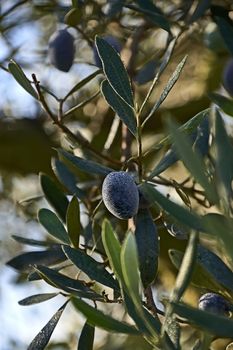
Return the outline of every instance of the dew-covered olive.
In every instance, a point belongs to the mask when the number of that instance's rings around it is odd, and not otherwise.
[[[112,172],[107,175],[103,183],[102,190],[102,195],[103,201],[107,209],[115,216],[120,219],[128,219],[133,217],[137,213],[139,204],[139,194],[138,189],[132,177],[129,173],[122,171],[117,172]]]

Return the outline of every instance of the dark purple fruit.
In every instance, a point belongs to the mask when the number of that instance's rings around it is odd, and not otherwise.
[[[106,35],[108,36],[104,36],[103,39],[109,44],[119,53],[120,53],[122,49],[122,45],[117,38],[114,37],[110,35]],[[94,61],[96,66],[100,68],[102,68],[102,63],[100,58],[99,57],[98,52],[95,46],[93,47]]]
[[[199,306],[198,304],[199,309],[209,312],[224,316],[227,316],[229,312],[230,308],[230,306],[227,300],[220,295],[215,293],[207,293],[203,295],[202,295],[199,300]]]
[[[74,38],[65,28],[64,30],[60,30],[54,33],[51,37],[49,43],[49,55],[51,63],[58,69],[64,72],[68,72],[73,64],[74,58],[75,53]]]
[[[128,219],[133,217],[137,213],[139,204],[139,194],[138,189],[133,179],[128,172],[120,171],[118,172],[112,172],[107,175],[103,183],[102,190],[102,195],[103,201],[108,210],[115,216],[120,219]]]

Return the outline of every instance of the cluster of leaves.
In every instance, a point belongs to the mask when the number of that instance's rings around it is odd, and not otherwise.
[[[54,240],[48,242],[13,236],[19,242],[44,248],[43,250],[24,253],[10,260],[7,264],[28,275],[29,281],[42,280],[61,291],[54,293],[34,295],[20,301],[20,305],[29,305],[45,301],[62,294],[66,301],[29,345],[28,349],[43,350],[46,346],[68,302],[87,318],[79,339],[78,349],[93,349],[95,326],[110,331],[143,337],[154,349],[181,350],[182,321],[200,330],[200,337],[191,349],[205,349],[216,338],[232,338],[233,319],[193,308],[181,302],[183,295],[190,284],[195,285],[201,293],[207,290],[219,293],[233,304],[233,257],[232,214],[233,147],[225,128],[221,114],[221,109],[232,115],[233,101],[216,94],[210,96],[220,109],[215,105],[200,112],[181,126],[170,120],[166,121],[167,136],[144,154],[142,138],[145,125],[155,114],[178,80],[187,60],[185,55],[171,76],[159,97],[149,112],[145,113],[151,94],[159,78],[169,62],[178,38],[171,35],[171,27],[165,15],[150,1],[146,6],[144,1],[129,2],[117,1],[112,3],[111,14],[116,15],[124,6],[147,17],[158,26],[169,33],[167,48],[147,95],[139,108],[131,85],[130,78],[118,53],[102,37],[96,36],[95,44],[103,66],[75,86],[59,103],[61,107],[65,100],[97,76],[102,74],[101,93],[108,104],[120,119],[135,140],[138,152],[136,156],[122,162],[98,151],[78,132],[72,133],[59,117],[54,115],[46,101],[44,93],[53,94],[40,84],[34,74],[32,83],[26,76],[18,64],[12,60],[7,68],[21,86],[38,101],[55,124],[67,135],[72,149],[78,144],[83,153],[83,158],[65,150],[57,149],[58,157],[52,164],[57,181],[44,174],[40,176],[41,186],[45,197],[53,210],[39,209],[38,220]],[[114,218],[108,214],[102,204],[99,188],[105,176],[111,171],[133,169],[141,196],[145,202],[139,209],[128,230]],[[178,239],[182,238],[187,240],[185,253],[175,250],[169,252],[171,261],[178,270],[175,286],[169,298],[164,304],[164,311],[158,310],[153,300],[152,287],[156,281],[159,256],[159,227],[153,218],[160,215],[168,231]],[[179,183],[165,179],[160,175],[178,160],[183,163],[190,175],[191,187],[185,182]],[[131,325],[104,313],[99,307],[100,303],[121,304],[132,321]],[[232,50],[233,41],[224,35],[232,24],[225,18],[225,14],[212,7],[212,13],[228,46]],[[162,181],[175,189],[183,204],[179,204],[161,193],[156,186]],[[230,269],[221,258],[202,244],[202,237],[217,241],[226,258]],[[169,150],[148,172],[143,164],[147,157],[164,148]],[[210,6],[210,1],[200,1],[189,21],[196,21]],[[192,207],[192,198],[210,211],[206,214],[195,212]],[[81,216],[82,209],[88,213],[88,225],[83,227]],[[78,186],[83,173],[88,174],[89,180],[82,186]],[[71,266],[77,271],[72,277],[62,272]],[[81,106],[73,106],[63,117],[71,113]],[[80,271],[87,276],[85,281],[79,278]],[[79,8],[75,0],[72,13]]]

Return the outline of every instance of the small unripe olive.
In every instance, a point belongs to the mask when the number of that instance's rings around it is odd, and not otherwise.
[[[227,316],[230,310],[230,307],[229,303],[225,298],[218,294],[214,293],[205,293],[207,294],[202,295],[199,300],[199,306],[198,304],[199,309],[206,311],[224,316]]]
[[[110,45],[111,45],[119,54],[122,48],[122,45],[118,39],[111,35],[107,35],[102,38]],[[100,58],[98,54],[98,52],[95,46],[93,47],[94,61],[96,66],[100,68],[102,68],[102,63]]]
[[[223,85],[226,90],[229,94],[229,95],[233,96],[233,59],[229,60],[225,67],[223,74]]]
[[[68,72],[73,64],[75,52],[74,38],[65,28],[64,30],[60,30],[54,33],[51,37],[49,43],[49,55],[51,63],[58,69],[64,72]]]
[[[120,219],[128,219],[133,217],[137,213],[139,204],[139,194],[138,189],[133,179],[128,172],[120,171],[118,172],[112,172],[108,174],[104,180],[102,188],[102,195],[103,201],[107,209],[115,216]]]

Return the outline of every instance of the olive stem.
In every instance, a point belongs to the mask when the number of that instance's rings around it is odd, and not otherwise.
[[[138,136],[137,140],[138,152],[138,173],[139,181],[141,184],[143,175],[142,160],[142,131],[140,114],[137,114],[137,126]]]
[[[90,47],[93,48],[94,43],[86,34],[80,27],[77,26],[73,27],[80,33],[87,42]]]
[[[58,114],[58,118],[59,122],[62,122],[63,116],[63,100],[59,100]]]
[[[127,69],[128,75],[131,81],[131,83],[135,74],[135,62],[137,55],[138,51],[138,47],[142,37],[143,37],[145,30],[145,23],[142,23],[142,25],[136,29],[129,40],[130,55],[127,59],[127,62],[125,62]],[[123,124],[122,127],[122,157],[121,161],[125,163],[132,156],[131,151],[131,147],[133,139],[133,138],[131,133],[125,124]],[[133,164],[129,164],[130,166],[130,170],[134,170]],[[133,89],[133,83],[132,85],[132,91]]]

